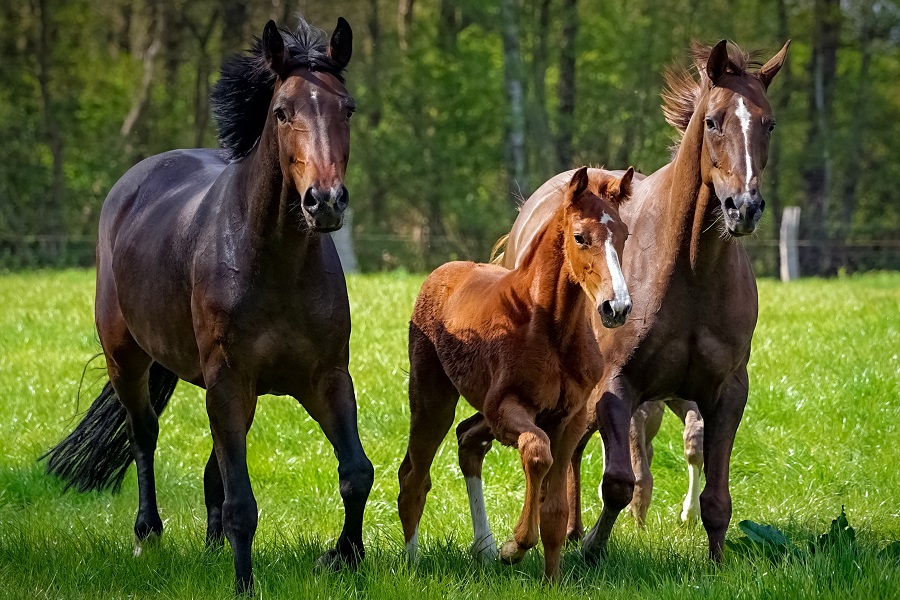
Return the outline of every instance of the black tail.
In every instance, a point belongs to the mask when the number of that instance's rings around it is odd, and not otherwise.
[[[134,459],[126,429],[127,412],[108,381],[74,431],[39,459],[49,458],[48,472],[65,480],[67,489],[75,487],[79,492],[108,489],[116,492],[120,489],[126,470]],[[149,369],[149,388],[151,403],[157,415],[162,413],[174,391],[179,377],[154,361]]]

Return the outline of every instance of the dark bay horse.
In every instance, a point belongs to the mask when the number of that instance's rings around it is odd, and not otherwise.
[[[667,120],[682,134],[672,162],[645,178],[635,177],[633,199],[621,211],[631,234],[625,246],[625,274],[634,298],[634,313],[625,326],[612,332],[597,332],[606,370],[588,406],[596,413],[590,430],[573,453],[571,484],[569,537],[580,537],[580,460],[591,431],[600,429],[607,458],[602,483],[603,512],[582,543],[588,560],[601,560],[617,515],[632,501],[635,482],[629,447],[629,426],[633,410],[644,401],[678,398],[696,402],[704,421],[703,455],[706,484],[700,498],[701,519],[708,535],[710,557],[720,561],[732,507],[728,482],[730,455],[748,395],[747,363],[758,310],[757,289],[746,250],[732,239],[754,233],[766,205],[760,192],[761,175],[767,161],[769,137],[776,124],[765,93],[784,62],[789,42],[757,71],[750,72],[748,56],[724,40],[711,48],[695,45],[692,54],[698,77],[682,69],[668,72],[664,110]],[[503,264],[510,268],[520,264],[550,212],[563,201],[561,193],[534,194],[525,204],[508,238]],[[564,172],[545,184],[550,191],[558,187],[570,174]],[[604,178],[608,174],[592,169],[588,176]]]
[[[398,507],[409,557],[414,561],[417,554],[418,526],[431,485],[429,472],[435,453],[452,424],[460,394],[484,417],[492,437],[519,450],[526,479],[525,505],[512,537],[500,550],[500,560],[517,563],[541,536],[544,545],[546,577],[557,579],[567,523],[566,478],[570,458],[587,425],[586,402],[604,370],[589,315],[596,312],[607,328],[621,326],[632,307],[618,261],[628,231],[618,217],[618,206],[628,198],[633,170],[620,177],[606,176],[590,191],[586,168],[581,168],[561,187],[561,204],[543,227],[520,267],[512,271],[495,265],[453,262],[436,269],[423,284],[412,315],[409,335],[411,424],[408,450],[399,471],[400,489]],[[483,452],[460,461],[469,491],[473,518],[485,515],[480,479]],[[498,554],[486,521],[475,524],[475,550],[489,559]]]
[[[204,473],[208,545],[219,545],[227,538],[233,550],[238,592],[252,591],[251,546],[259,518],[246,462],[247,436],[260,394],[288,394],[295,397],[320,425],[336,451],[345,522],[337,544],[319,560],[326,565],[354,564],[363,557],[362,523],[365,504],[373,481],[373,468],[359,441],[353,385],[348,371],[350,319],[347,290],[335,246],[326,233],[340,228],[349,197],[343,183],[349,152],[349,120],[355,106],[341,75],[352,53],[352,31],[342,18],[327,44],[320,31],[301,21],[295,32],[280,31],[271,20],[249,54],[227,61],[211,98],[224,151],[208,149],[177,150],[148,158],[129,170],[111,190],[102,208],[97,251],[96,321],[110,380],[75,431],[49,452],[49,469],[79,490],[118,488],[133,454],[137,466],[139,506],[134,529],[138,545],[163,533],[153,476],[159,416],[180,378],[204,388],[214,447]]]

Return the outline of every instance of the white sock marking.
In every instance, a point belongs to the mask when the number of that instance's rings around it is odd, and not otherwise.
[[[612,280],[614,295],[612,307],[616,312],[623,310],[626,306],[631,304],[631,300],[620,264],[617,252],[612,244],[610,234],[605,243],[606,257],[608,269]]]
[[[695,522],[700,515],[699,495],[700,497],[700,467],[688,464],[689,476],[689,488],[683,504],[683,511],[681,515],[682,522]]]
[[[405,548],[409,562],[413,563],[417,561],[418,545],[418,528],[417,526],[411,539],[406,543]]]
[[[749,131],[751,123],[751,115],[745,105],[742,97],[738,96],[738,106],[736,113],[740,121],[745,143],[746,177],[745,188],[749,193],[750,183],[753,174],[749,143]]]
[[[471,550],[475,557],[487,561],[494,561],[497,556],[497,548],[487,518],[483,493],[482,480],[477,477],[465,477],[473,529],[473,544]]]

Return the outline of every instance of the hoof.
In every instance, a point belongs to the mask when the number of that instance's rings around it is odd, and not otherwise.
[[[154,532],[152,532],[142,538],[136,535],[135,534],[134,543],[133,556],[136,558],[141,557],[145,549],[152,549],[158,547],[161,539],[161,535]]]
[[[314,571],[319,572],[334,572],[346,569],[355,570],[360,560],[360,556],[357,552],[352,552],[348,555],[341,554],[337,549],[330,549],[321,555],[314,564]]]
[[[528,549],[523,549],[513,540],[509,540],[503,544],[499,552],[499,560],[505,564],[511,565],[519,563],[527,553]]]
[[[602,564],[606,557],[606,544],[597,542],[593,529],[583,541],[580,552],[586,563],[592,566],[598,566]]]
[[[692,526],[696,525],[699,521],[700,517],[700,513],[699,509],[694,507],[684,508],[680,515],[680,519],[681,523],[687,526]]]
[[[497,560],[498,556],[498,551],[495,543],[492,537],[486,539],[472,544],[469,549],[469,554],[473,557],[475,561],[484,564],[490,564]]]

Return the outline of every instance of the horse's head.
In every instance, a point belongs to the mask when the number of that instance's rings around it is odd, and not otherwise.
[[[339,18],[327,50],[327,56],[332,63],[331,68],[316,68],[315,57],[300,57],[300,65],[285,46],[281,33],[273,21],[269,21],[263,33],[262,46],[267,64],[277,77],[268,120],[274,119],[281,171],[291,196],[298,198],[306,222],[314,231],[327,232],[339,229],[343,221],[343,214],[350,200],[344,181],[349,156],[350,140],[349,121],[355,109],[355,103],[339,76],[352,56],[352,32],[346,20]]]
[[[628,233],[627,227],[619,216],[618,207],[630,197],[632,179],[634,171],[630,167],[620,178],[604,173],[595,194],[589,188],[587,168],[583,167],[576,171],[569,183],[564,196],[564,247],[570,275],[585,291],[598,311],[603,325],[608,328],[618,327],[624,323],[633,305],[621,270],[620,259]]]
[[[767,163],[770,136],[775,127],[775,121],[766,95],[769,85],[783,64],[790,41],[786,43],[780,52],[754,73],[745,72],[747,58],[732,46],[730,56],[728,43],[723,39],[710,50],[695,48],[695,57],[701,62],[697,65],[701,75],[700,93],[706,92],[698,103],[696,118],[703,118],[703,149],[701,161],[701,177],[704,184],[712,186],[720,202],[726,230],[730,235],[741,236],[753,233],[763,213],[765,202],[760,191],[761,175]]]

